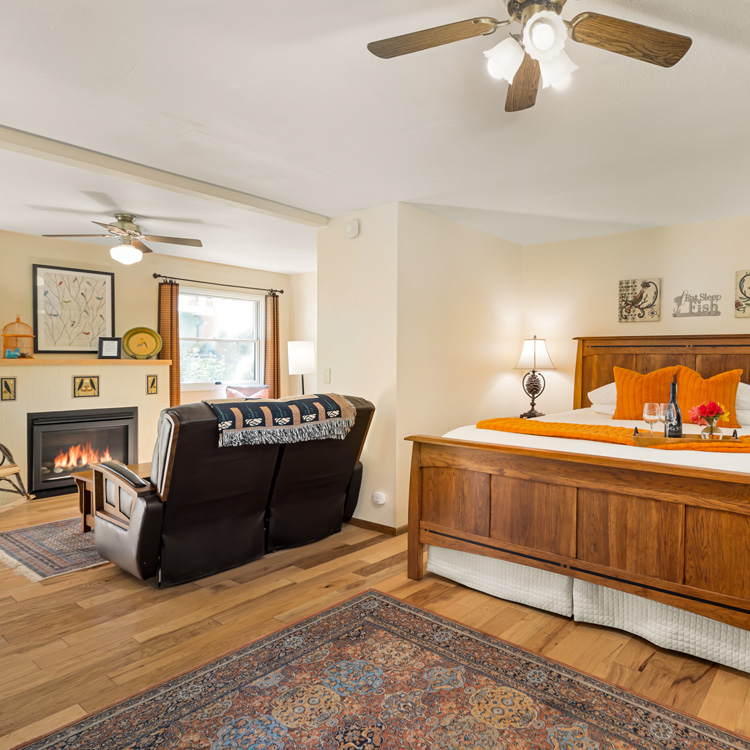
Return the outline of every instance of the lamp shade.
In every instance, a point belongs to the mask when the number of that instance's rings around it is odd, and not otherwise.
[[[548,353],[545,340],[534,338],[524,340],[521,354],[515,369],[527,370],[556,369]]]
[[[564,21],[554,12],[545,10],[534,14],[526,23],[523,30],[523,46],[526,52],[537,61],[550,60],[557,56],[563,49],[567,36],[567,31]]]
[[[557,89],[566,89],[571,80],[571,74],[578,68],[563,50],[556,57],[550,60],[540,62],[540,66],[542,78],[543,88],[551,86]]]
[[[314,373],[316,369],[315,347],[315,343],[310,341],[288,341],[288,363],[290,375],[301,375]]]
[[[114,260],[123,264],[128,265],[138,262],[142,259],[143,255],[142,251],[126,241],[110,249],[110,255]]]
[[[512,83],[514,78],[524,59],[524,50],[514,38],[510,37],[505,39],[491,49],[484,52],[487,62],[488,71],[492,77],[498,80],[505,79],[508,83]]]

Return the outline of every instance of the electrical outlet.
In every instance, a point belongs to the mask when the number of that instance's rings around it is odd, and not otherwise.
[[[372,496],[372,500],[373,504],[378,505],[384,505],[386,502],[386,494],[382,492],[373,492]]]
[[[324,371],[324,384],[330,384],[331,382],[331,368],[325,368]]]

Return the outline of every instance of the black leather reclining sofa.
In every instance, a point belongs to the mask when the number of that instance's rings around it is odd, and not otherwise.
[[[274,550],[312,543],[340,530],[343,522],[350,519],[357,504],[363,470],[359,459],[374,411],[374,405],[363,398],[347,397],[357,410],[355,423],[344,440],[328,439],[281,445],[218,446],[217,417],[204,402],[182,405],[162,411],[149,482],[138,477],[121,464],[109,461],[96,467],[94,477],[96,547],[100,555],[143,580],[154,578],[159,587],[195,580],[248,562]]]

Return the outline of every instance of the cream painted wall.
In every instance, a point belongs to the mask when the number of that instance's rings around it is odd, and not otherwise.
[[[393,527],[406,524],[411,447],[403,438],[412,433],[440,434],[458,425],[503,412],[514,393],[517,378],[506,373],[515,362],[522,323],[520,309],[522,247],[406,205],[391,205],[333,219],[319,234],[318,251],[319,347],[318,376],[324,368],[332,368],[331,391],[367,397],[376,405],[376,414],[363,456],[365,475],[356,517]],[[360,237],[349,241],[343,237],[343,226],[351,217],[360,219]],[[375,490],[386,492],[388,503],[378,508],[370,499]]]
[[[530,246],[524,249],[524,296],[525,334],[547,339],[548,348],[558,371],[546,373],[547,389],[540,399],[538,408],[547,413],[572,409],[576,346],[574,336],[739,333],[750,333],[750,319],[734,317],[734,293],[735,271],[750,268],[750,216],[740,217],[637,231],[614,235]],[[617,317],[617,295],[619,279],[657,277],[662,279],[661,321],[642,323],[619,323]],[[672,316],[674,301],[684,290],[722,295],[719,305],[721,315],[714,317],[676,318]]]
[[[310,341],[317,342],[317,272],[290,275],[291,301],[289,332],[289,340]],[[317,372],[305,376],[305,393],[314,393],[319,390]],[[289,376],[290,393],[297,393],[301,382],[299,376]]]
[[[457,426],[474,423],[482,418],[515,412],[518,395],[518,377],[511,370],[517,360],[522,326],[521,303],[522,248],[518,245],[461,225],[402,203],[399,207],[398,221],[397,470],[398,474],[396,526],[407,523],[407,500],[412,447],[402,438],[414,434],[441,435]]]
[[[110,272],[115,272],[115,335],[120,336],[131,327],[142,325],[157,329],[157,280],[151,277],[154,272],[186,278],[285,290],[280,297],[281,380],[282,395],[290,392],[286,356],[286,342],[289,336],[289,313],[294,292],[288,275],[192,260],[154,253],[145,255],[141,263],[125,266],[112,260],[106,246],[0,231],[0,328],[20,314],[23,321],[33,325],[32,264],[37,263]],[[197,391],[184,391],[183,402],[197,401],[214,394]],[[208,285],[192,283],[185,286],[219,289]],[[39,358],[57,356],[38,354]],[[89,355],[74,355],[81,358]]]
[[[394,501],[379,508],[369,501],[373,491],[384,491],[391,500],[396,496],[396,411],[397,263],[398,205],[392,204],[356,213],[362,228],[357,239],[345,239],[342,229],[349,216],[336,217],[318,231],[318,382],[325,391],[363,397],[374,403],[376,409],[362,457],[364,472],[357,517],[388,526],[394,526],[396,517]],[[325,368],[331,368],[331,384],[324,384],[322,373]]]

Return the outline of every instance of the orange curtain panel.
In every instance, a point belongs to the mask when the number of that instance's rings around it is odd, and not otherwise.
[[[159,355],[159,359],[168,359],[172,361],[169,374],[170,398],[170,406],[179,405],[181,400],[180,379],[180,352],[178,303],[179,299],[179,285],[171,280],[159,284],[159,297],[158,330],[163,342],[163,346]]]
[[[271,293],[266,296],[265,322],[266,326],[265,351],[265,382],[269,388],[270,398],[276,399],[280,397],[280,354],[279,331],[279,309],[278,305],[279,299],[278,294]]]

